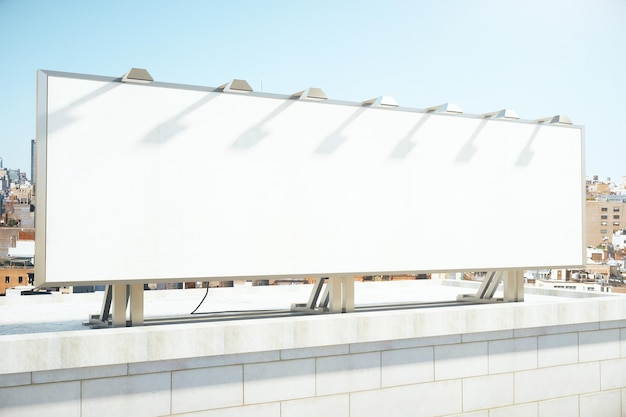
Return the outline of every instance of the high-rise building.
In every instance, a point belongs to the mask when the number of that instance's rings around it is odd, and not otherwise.
[[[31,158],[30,181],[34,186],[36,179],[36,142],[34,138],[32,141],[31,139]]]
[[[20,177],[20,170],[18,169],[8,169],[8,173],[9,181],[12,183],[18,183],[19,185]]]

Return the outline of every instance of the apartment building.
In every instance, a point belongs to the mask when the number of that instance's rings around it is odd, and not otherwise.
[[[595,201],[590,200],[586,201],[586,245],[596,247],[602,244],[611,243],[613,235],[616,231],[626,228],[626,196],[610,196],[620,198],[606,198]]]
[[[19,286],[24,286],[29,285],[29,278],[32,278],[34,275],[34,268],[25,268],[17,266],[18,267],[0,267],[0,295],[5,295],[7,289]]]

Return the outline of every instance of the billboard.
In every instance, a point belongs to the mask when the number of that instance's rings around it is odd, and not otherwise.
[[[413,273],[445,271],[579,267],[584,263],[584,189],[583,130],[581,126],[363,104],[252,92],[238,93],[215,88],[162,83],[138,84],[124,83],[118,78],[38,71],[37,140],[36,278],[39,285],[244,279]]]

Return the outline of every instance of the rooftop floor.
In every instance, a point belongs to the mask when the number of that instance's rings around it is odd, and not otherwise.
[[[274,314],[281,317],[289,312],[291,304],[307,302],[312,285],[242,286],[226,288],[210,288],[206,298],[192,317],[191,312],[197,308],[207,289],[145,291],[145,311],[146,324],[250,318],[267,318]],[[9,335],[67,331],[87,331],[91,329],[83,324],[91,314],[98,313],[102,305],[103,291],[92,293],[42,295],[38,296],[0,297],[0,335]],[[356,313],[386,307],[390,309],[406,309],[453,306],[458,294],[475,294],[479,283],[465,281],[418,280],[414,281],[355,282],[355,295]],[[527,287],[524,304],[545,304],[575,300],[582,295],[568,291],[555,290],[542,291]],[[619,296],[605,293],[593,295],[606,297]]]

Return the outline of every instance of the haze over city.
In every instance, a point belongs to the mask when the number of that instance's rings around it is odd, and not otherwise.
[[[626,59],[621,52],[626,33],[623,23],[626,13],[626,3],[620,0],[582,1],[532,1],[514,3],[486,0],[469,2],[450,0],[434,2],[389,1],[298,2],[276,1],[132,1],[86,2],[74,1],[0,0],[0,8],[0,106],[0,154],[6,167],[18,168],[30,174],[30,142],[35,136],[36,69],[40,69],[120,77],[132,67],[146,68],[157,81],[212,86],[220,85],[234,78],[246,79],[256,91],[288,94],[310,87],[321,87],[330,98],[357,102],[381,95],[393,96],[402,106],[423,108],[447,102],[458,103],[465,113],[480,114],[506,108],[514,109],[522,119],[530,120],[562,114],[585,127],[586,153],[586,174],[619,180],[626,172],[621,165],[626,149],[621,122],[626,83],[622,74]]]

